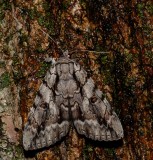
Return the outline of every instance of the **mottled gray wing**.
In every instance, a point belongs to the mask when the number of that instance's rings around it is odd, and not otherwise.
[[[74,66],[75,73],[76,79],[80,84],[81,91],[79,95],[78,93],[76,96],[77,97],[75,101],[76,101],[74,106],[71,110],[74,122],[74,126],[76,127],[78,133],[83,135],[94,140],[103,141],[109,141],[121,139],[123,136],[123,129],[120,121],[118,117],[115,112],[111,109],[110,105],[106,99],[107,98],[102,98],[102,92],[98,90],[95,89],[95,85],[93,80],[91,78],[87,78],[87,74],[85,70],[81,68],[80,64],[75,63]],[[78,98],[78,97],[82,97],[83,98]]]
[[[28,116],[28,120],[25,126],[23,133],[23,145],[25,150],[32,150],[41,148],[49,146],[55,143],[68,133],[69,129],[69,124],[68,120],[67,120],[62,117],[64,119],[61,119],[61,114],[59,108],[55,102],[55,92],[54,90],[57,78],[57,74],[56,65],[52,66],[45,76],[44,82],[41,85],[39,89],[38,93],[35,99],[34,104],[30,111]]]

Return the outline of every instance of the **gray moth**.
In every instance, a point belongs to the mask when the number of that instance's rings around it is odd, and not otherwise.
[[[61,140],[65,136],[69,133],[70,128],[72,125],[76,129],[78,134],[84,135],[84,136],[93,140],[102,141],[111,141],[118,140],[123,138],[123,129],[120,121],[116,113],[112,110],[110,105],[106,98],[103,98],[103,94],[100,90],[96,88],[95,84],[92,78],[89,78],[86,71],[74,60],[67,57],[69,56],[63,56],[56,61],[47,72],[43,82],[41,85],[34,101],[33,107],[31,109],[28,115],[28,119],[25,125],[23,133],[23,146],[25,150],[33,150],[38,149],[52,145]]]

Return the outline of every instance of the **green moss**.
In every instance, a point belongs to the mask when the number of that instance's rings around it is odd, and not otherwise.
[[[67,10],[70,5],[71,1],[66,1],[62,3],[61,8],[63,10]]]
[[[46,49],[43,49],[41,45],[39,44],[41,43],[38,43],[36,48],[35,51],[35,52],[39,54],[40,53],[46,53]]]
[[[12,59],[13,61],[12,65],[15,66],[19,64],[20,64],[19,59],[20,58],[16,55],[14,55]]]
[[[8,35],[5,40],[6,42],[7,43],[8,43],[12,40],[14,33],[12,33]]]
[[[32,20],[39,15],[38,14],[36,7],[32,8],[34,9],[20,8],[20,12],[23,18],[26,17],[26,19],[28,14],[28,18],[32,19]]]
[[[153,15],[153,5],[151,4],[150,4],[146,6],[147,11],[152,15]]]
[[[18,83],[21,78],[23,78],[23,72],[21,68],[21,61],[16,53],[13,55],[12,61],[13,59],[12,67],[13,65],[13,78],[15,83]]]
[[[2,90],[4,88],[9,86],[11,81],[10,82],[10,77],[8,72],[3,73],[0,77],[0,90]]]
[[[23,151],[22,147],[18,145],[19,146],[15,146],[15,155],[12,160],[21,160],[23,156]]]
[[[33,18],[36,17],[37,13],[37,11],[35,7],[33,8],[35,9],[32,9],[28,10],[28,14],[31,19],[35,19]]]
[[[133,54],[131,53],[127,53],[126,56],[126,60],[129,62],[133,62]]]
[[[95,44],[95,49],[93,50],[99,51],[97,52],[102,52],[108,49],[104,49],[102,45],[101,47],[101,44],[97,44],[99,43]],[[100,53],[100,54],[101,54],[102,53]]]
[[[40,25],[47,28],[50,33],[54,33],[54,24],[51,17],[50,13],[46,13],[46,15],[45,16],[41,15],[38,17],[38,21],[39,25]]]
[[[115,150],[113,149],[115,148],[106,148],[104,149],[106,153],[109,157],[114,157]]]
[[[6,10],[10,10],[11,9],[11,5],[10,1],[6,0],[0,0],[0,8]]]
[[[4,12],[1,10],[0,11],[0,23],[1,23],[5,16]]]
[[[46,72],[50,66],[50,64],[46,63],[42,63],[40,68],[36,75],[36,77],[40,78],[45,76]]]
[[[20,80],[23,78],[23,74],[21,70],[17,69],[19,70],[13,72],[13,78],[15,83],[17,84],[19,81]]]
[[[45,11],[49,11],[50,9],[50,3],[46,2],[42,2],[44,3],[42,5]]]
[[[5,43],[3,43],[3,53],[9,53],[8,49],[8,45]]]
[[[3,133],[3,123],[1,119],[1,116],[0,119],[0,134],[2,137]]]
[[[93,152],[93,148],[90,144],[86,144],[86,145],[83,149],[83,156],[85,160],[89,160],[89,154]]]
[[[45,18],[43,15],[39,15],[41,16],[38,18],[38,21],[39,25],[45,25],[45,21],[46,23]]]
[[[32,9],[24,9],[26,8],[21,9],[21,13],[23,17],[26,15],[28,15],[29,18],[33,20],[33,19],[37,19],[37,20],[39,24],[40,25],[47,28],[48,30],[48,32],[53,33],[54,33],[54,24],[52,18],[53,20],[53,15],[51,14],[50,7],[50,3],[48,2],[43,2],[42,7],[44,8],[45,14],[44,13],[42,14],[41,12],[37,11],[37,8],[35,7]]]
[[[108,57],[109,56],[105,55],[101,57],[101,61],[103,65],[104,64],[108,63]]]
[[[24,160],[25,159],[23,154],[23,150],[21,146],[17,145],[19,146],[13,145],[10,143],[6,141],[5,143],[7,143],[7,148],[3,149],[3,154],[6,155],[7,159],[16,160]],[[1,160],[1,156],[0,158]]]
[[[0,34],[0,40],[3,36],[3,33],[1,31]]]
[[[152,51],[150,51],[152,50],[148,51],[144,54],[150,59],[150,65],[153,65],[153,60]]]
[[[46,2],[45,1],[42,5],[45,11],[45,16],[43,13],[43,15],[38,12],[37,13],[37,17],[39,25],[40,25],[47,28],[48,30],[48,32],[53,33],[55,33],[54,27],[53,16],[51,13],[50,8],[50,3]]]
[[[0,61],[0,68],[4,68],[5,66],[5,62],[4,61]]]
[[[44,52],[43,48],[42,47],[38,47],[36,50],[37,53],[41,53]]]
[[[144,12],[143,14],[144,8],[144,4],[143,3],[139,3],[137,6],[138,14],[142,19],[144,16]]]
[[[11,5],[10,1],[6,0],[0,0],[0,23],[1,23],[5,16],[4,10],[5,11],[6,10],[10,10],[11,9]]]

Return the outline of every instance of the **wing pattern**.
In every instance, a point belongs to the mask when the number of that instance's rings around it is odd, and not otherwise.
[[[73,123],[78,133],[84,135],[88,138],[95,140],[102,141],[111,141],[121,139],[123,136],[123,129],[120,121],[115,112],[111,109],[110,105],[106,99],[102,97],[102,92],[96,88],[93,80],[87,77],[87,73],[79,64],[72,60],[66,57],[63,57],[58,60],[49,70],[46,75],[44,80],[40,87],[37,95],[35,99],[34,104],[29,113],[27,122],[25,125],[23,133],[23,145],[25,150],[32,150],[41,148],[49,146],[54,144],[62,138],[68,134],[71,123]]]

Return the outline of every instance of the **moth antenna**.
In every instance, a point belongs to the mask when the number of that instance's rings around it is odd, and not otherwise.
[[[97,51],[85,50],[81,50],[77,49],[79,50],[75,50],[68,53],[73,53],[78,51],[87,52],[102,53],[111,53],[109,52]]]
[[[56,41],[47,33],[43,30],[41,29],[40,29],[43,33],[47,35],[57,46],[59,48],[63,54],[63,56],[69,58],[70,56],[69,55],[69,51],[68,50],[64,51],[63,51]]]
[[[64,55],[64,52],[58,44],[49,34],[44,31],[45,30],[40,29],[43,33],[47,35],[54,43],[54,45],[55,43],[58,48],[58,50],[59,48]]]
[[[22,23],[16,18],[14,10],[14,5],[13,4],[11,5],[12,9],[12,15],[14,20],[15,20],[18,25],[18,30],[22,28]],[[55,40],[47,33],[42,29],[40,28],[41,31],[46,35],[55,43],[58,48],[59,49],[60,49],[62,53],[64,52]],[[19,10],[21,11],[20,8]],[[27,13],[27,15],[28,15],[28,14]]]

